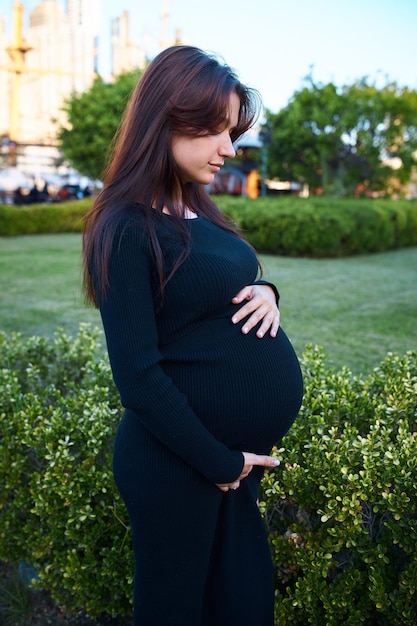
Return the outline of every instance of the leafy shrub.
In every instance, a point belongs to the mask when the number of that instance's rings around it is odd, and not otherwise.
[[[275,454],[282,461],[279,467],[266,473],[262,485],[260,506],[267,524],[276,572],[276,623],[291,625],[335,626],[344,623],[355,626],[368,622],[385,626],[414,625],[417,612],[417,428],[416,424],[417,354],[410,352],[402,356],[390,354],[367,378],[354,378],[348,370],[335,372],[327,368],[321,349],[309,347],[302,358],[306,392],[301,414]],[[120,416],[119,401],[98,331],[83,324],[74,339],[58,330],[53,339],[0,334],[0,412],[1,428],[0,451],[0,559],[12,563],[26,561],[36,567],[42,585],[68,611],[85,609],[92,618],[104,613],[121,616],[131,614],[133,559],[127,516],[111,475],[112,442]]]
[[[0,504],[0,560],[12,562],[25,561],[35,566],[39,573],[42,586],[49,590],[58,603],[73,610],[84,608],[92,617],[103,613],[125,615],[131,612],[133,561],[126,513],[113,482],[111,467],[112,442],[120,415],[118,395],[112,383],[109,365],[99,351],[98,331],[90,332],[87,326],[81,326],[78,336],[73,340],[58,331],[53,342],[34,336],[23,343],[18,335],[0,335],[1,362],[7,365],[2,371],[0,383],[1,405],[0,479],[2,484],[2,496]]]
[[[410,352],[402,357],[391,354],[364,380],[352,377],[348,369],[335,373],[324,368],[322,352],[311,347],[303,357],[306,391],[301,414],[276,454],[282,466],[264,476],[261,506],[267,522],[276,571],[276,617],[279,624],[303,626],[307,623],[330,626],[345,624],[352,626],[368,623],[388,626],[415,624],[417,610],[417,354]]]

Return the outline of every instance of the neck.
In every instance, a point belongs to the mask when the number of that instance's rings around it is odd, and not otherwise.
[[[198,215],[197,214],[187,207],[183,207],[183,218],[186,219],[193,219],[198,217]],[[171,213],[168,208],[169,207],[164,206],[163,209],[163,213],[170,215]]]

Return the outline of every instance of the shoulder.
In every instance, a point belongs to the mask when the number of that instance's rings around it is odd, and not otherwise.
[[[120,285],[147,270],[152,266],[152,248],[148,225],[148,220],[144,212],[134,205],[119,206],[112,222],[113,231],[109,238],[108,245],[108,262],[110,282],[114,284],[115,279]]]
[[[120,204],[113,208],[109,213],[113,214],[116,225],[118,230],[122,230],[126,228],[146,228],[147,219],[147,215],[150,209],[146,209],[143,205],[136,203],[128,203],[124,204]]]
[[[148,240],[149,224],[149,220],[152,219],[147,213],[146,208],[136,203],[121,205],[117,207],[117,211],[114,211],[113,223],[114,235],[114,243],[118,248],[123,241],[124,246],[130,242],[137,244],[145,244]]]

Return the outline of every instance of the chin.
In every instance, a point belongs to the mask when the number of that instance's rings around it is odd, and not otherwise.
[[[202,176],[200,180],[198,182],[203,185],[208,185],[214,182],[214,174],[210,174],[206,176]]]
[[[187,182],[190,183],[198,185],[206,186],[212,183],[212,178],[206,177],[208,178],[197,178],[188,180]]]
[[[204,173],[199,175],[191,176],[184,178],[184,182],[185,182],[202,185],[208,185],[212,183],[214,179],[214,174],[212,173]]]

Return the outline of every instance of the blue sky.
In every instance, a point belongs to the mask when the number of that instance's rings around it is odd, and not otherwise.
[[[312,70],[315,80],[324,83],[332,81],[341,86],[365,75],[384,84],[387,78],[417,90],[417,0],[280,0],[165,0],[102,0],[101,41],[101,70],[103,74],[109,73],[109,58],[108,45],[111,19],[126,10],[130,11],[131,39],[145,46],[150,57],[157,53],[163,25],[162,15],[164,5],[168,8],[167,36],[173,39],[176,29],[181,30],[184,41],[220,55],[235,69],[242,80],[261,92],[266,107],[275,112],[284,106],[295,91],[300,88],[304,76]],[[9,15],[14,0],[0,0],[2,14]],[[30,11],[38,2],[34,0],[25,0],[26,12]]]

